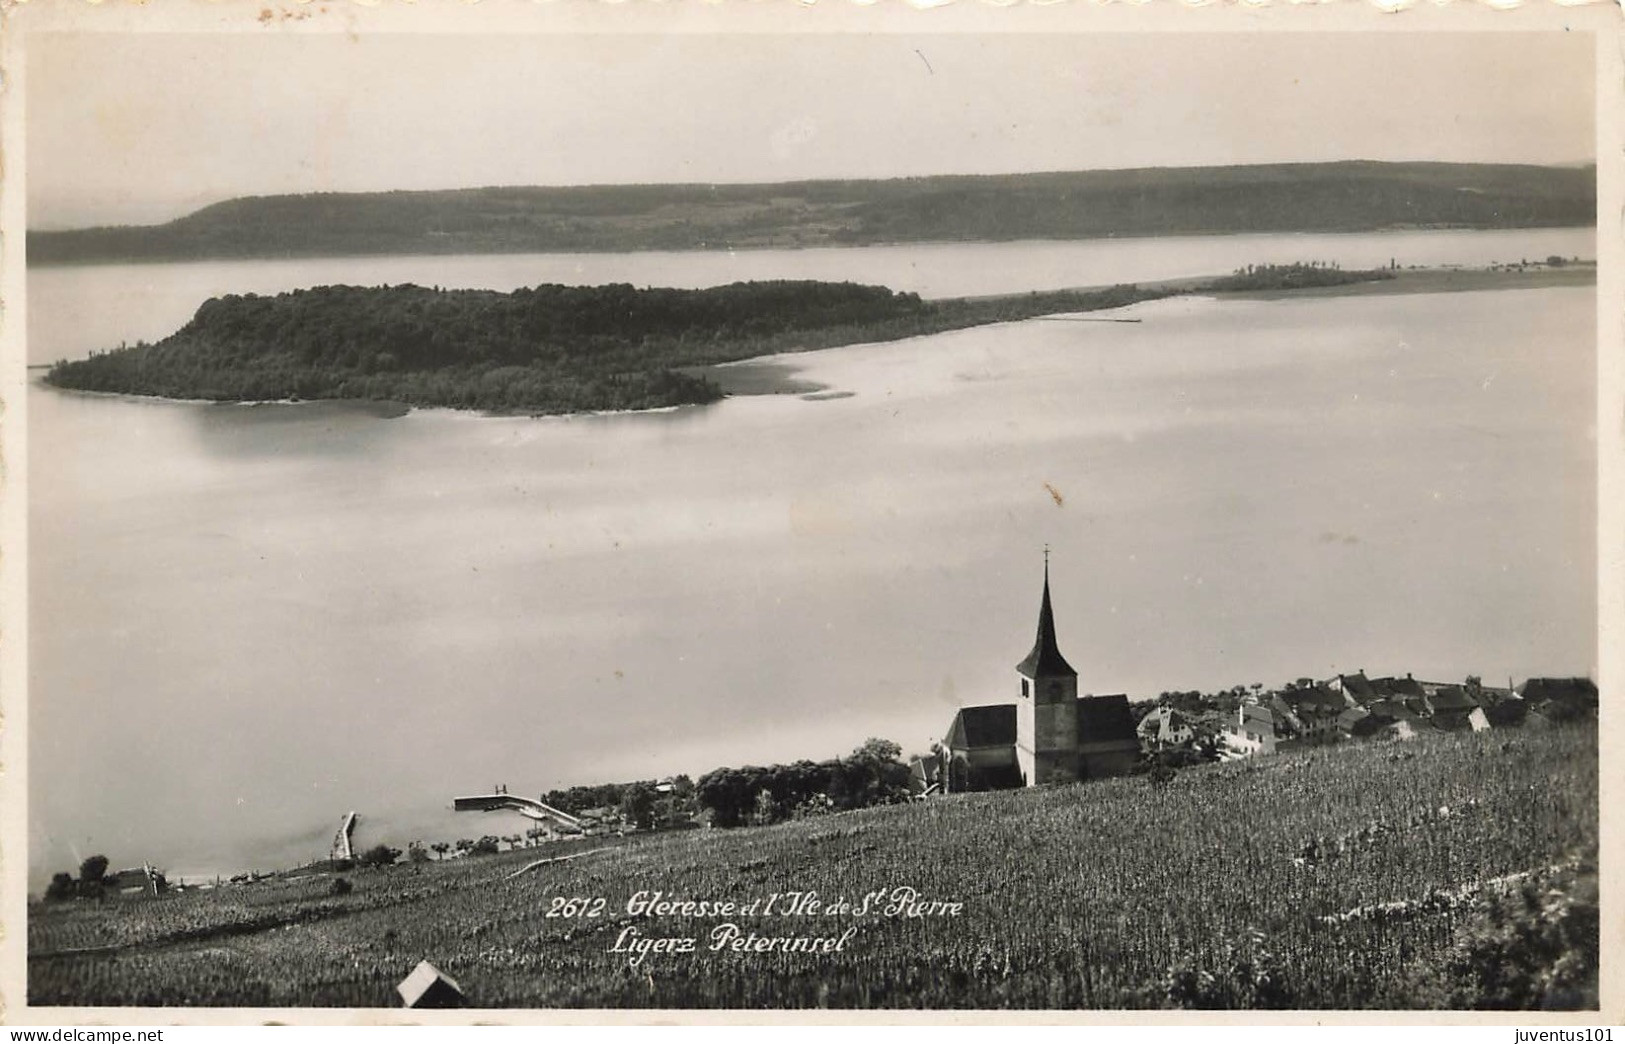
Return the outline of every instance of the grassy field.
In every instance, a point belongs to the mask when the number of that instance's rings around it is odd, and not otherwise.
[[[1086,1009],[1140,1007],[1404,1008],[1492,1004],[1498,999],[1460,976],[1496,967],[1496,931],[1487,903],[1543,904],[1542,923],[1566,925],[1560,953],[1595,970],[1595,910],[1553,892],[1584,893],[1594,879],[1598,832],[1596,727],[1428,736],[1406,744],[1370,743],[1185,770],[1163,785],[1138,777],[1054,789],[955,796],[753,829],[686,832],[352,873],[353,892],[334,897],[330,877],[283,880],[141,900],[34,905],[30,910],[28,995],[33,1005],[389,1006],[399,1003],[392,988],[425,958],[458,980],[476,1007],[841,1007]],[[906,887],[950,910],[786,913],[786,893],[816,892],[823,905]],[[838,953],[712,951],[709,943],[724,922],[761,936],[842,939]],[[774,913],[628,911],[629,898],[654,890],[671,899],[747,903],[779,893]],[[613,951],[631,938],[695,938],[695,952],[644,955]],[[540,856],[577,855],[526,870]]]

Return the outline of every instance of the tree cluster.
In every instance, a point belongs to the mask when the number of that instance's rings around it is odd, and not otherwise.
[[[77,878],[72,874],[64,871],[55,873],[44,893],[45,900],[55,902],[78,898],[100,899],[119,886],[116,878],[110,878],[107,873],[110,863],[106,856],[98,854],[88,857],[81,862]],[[153,883],[158,891],[166,891],[167,883],[162,873],[153,870]]]
[[[1337,263],[1300,262],[1288,264],[1249,265],[1234,271],[1231,275],[1214,279],[1200,288],[1209,292],[1236,291],[1268,291],[1305,289],[1393,279],[1396,274],[1389,268],[1344,271]]]
[[[901,747],[890,741],[871,738],[845,758],[817,762],[802,760],[786,765],[719,768],[701,777],[696,786],[699,803],[712,814],[712,824],[720,828],[767,824],[794,817],[906,801],[909,796],[909,768],[901,760]]]
[[[579,786],[550,791],[542,797],[543,802],[562,811],[577,815],[593,810],[610,809],[625,823],[639,830],[682,828],[690,824],[697,809],[694,782],[686,775],[678,775],[663,783],[651,780]]]
[[[394,865],[403,852],[399,849],[380,843],[358,856],[357,862],[364,866],[382,868]]]

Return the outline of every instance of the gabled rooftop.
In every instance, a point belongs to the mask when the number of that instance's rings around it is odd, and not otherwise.
[[[955,716],[945,743],[950,749],[959,750],[984,747],[1011,746],[1015,744],[1017,723],[1015,703],[962,708]]]
[[[1376,697],[1421,698],[1426,694],[1423,686],[1408,674],[1405,678],[1389,677],[1369,679],[1368,683]]]
[[[1440,688],[1429,700],[1435,714],[1446,712],[1459,712],[1466,713],[1478,706],[1477,701],[1473,700],[1461,686],[1448,685]]]
[[[1137,744],[1137,732],[1125,694],[1079,697],[1076,701],[1076,710],[1078,717],[1078,737],[1080,744],[1088,744],[1125,741]]]
[[[1376,697],[1370,682],[1362,670],[1352,674],[1338,674],[1337,679],[1343,690],[1361,702]]]
[[[1346,708],[1345,701],[1337,694],[1323,687],[1317,686],[1309,689],[1297,689],[1284,693],[1282,698],[1297,714],[1311,716],[1334,716]]]
[[[1598,689],[1594,681],[1585,677],[1556,678],[1542,677],[1528,679],[1518,690],[1520,695],[1532,705],[1549,700],[1569,701],[1579,705],[1595,706],[1598,702]]]

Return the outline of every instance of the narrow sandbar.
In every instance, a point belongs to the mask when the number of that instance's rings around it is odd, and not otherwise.
[[[1597,273],[1595,262],[1579,262],[1558,266],[1539,265],[1520,268],[1431,268],[1395,271],[1393,278],[1291,290],[1243,291],[1226,291],[1217,296],[1269,300],[1304,297],[1320,297],[1484,291],[1595,285]]]
[[[1277,290],[1215,291],[1203,289],[1214,277],[1195,277],[1138,284],[1143,288],[1165,292],[1169,297],[1197,293],[1227,298],[1270,300],[1298,298],[1485,291],[1595,285],[1597,274],[1595,261],[1581,261],[1559,265],[1539,264],[1520,267],[1472,268],[1442,267],[1394,270],[1392,278],[1364,280],[1328,286]],[[772,356],[734,362],[682,368],[679,372],[713,381],[727,395],[796,395],[825,398],[828,387],[803,378],[797,368]],[[1025,294],[989,295],[975,300],[995,300],[1030,296]],[[1078,287],[1070,292],[1096,292],[1105,287]]]

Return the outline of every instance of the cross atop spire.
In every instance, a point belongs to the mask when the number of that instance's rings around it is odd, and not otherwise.
[[[1063,675],[1075,678],[1077,673],[1067,662],[1059,651],[1055,630],[1049,585],[1049,546],[1045,544],[1044,584],[1035,645],[1026,658],[1016,668],[1024,676],[1033,679]]]

